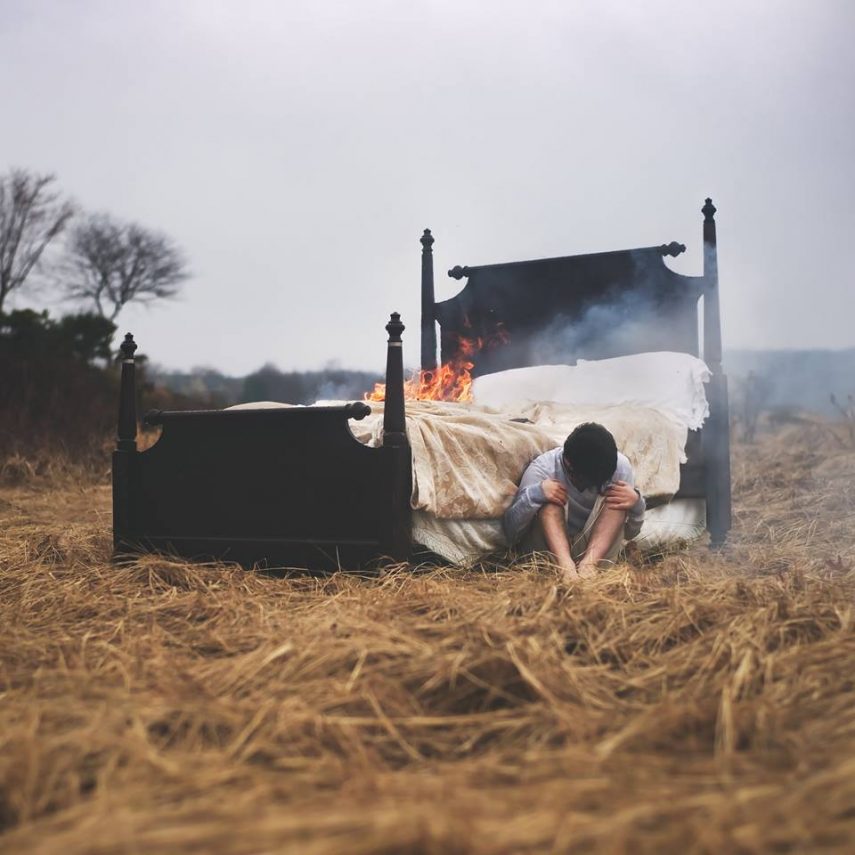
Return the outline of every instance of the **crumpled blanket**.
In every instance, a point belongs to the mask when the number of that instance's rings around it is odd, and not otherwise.
[[[657,410],[635,406],[589,406],[542,403],[524,404],[513,410],[500,411],[469,403],[406,401],[407,431],[413,454],[413,490],[411,502],[413,509],[426,511],[442,519],[495,519],[501,517],[514,495],[520,479],[528,463],[543,452],[560,445],[575,426],[590,421],[601,423],[614,434],[618,448],[633,464],[637,487],[647,496],[673,496],[680,484],[680,463],[685,461],[686,426]],[[360,440],[374,446],[382,444],[382,404],[371,404],[373,413],[361,422],[350,422],[352,432]]]

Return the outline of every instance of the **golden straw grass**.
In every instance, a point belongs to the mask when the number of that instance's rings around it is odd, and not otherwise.
[[[392,567],[380,576],[278,577],[222,565],[195,565],[150,555],[123,569],[110,565],[109,487],[95,481],[30,477],[0,493],[0,851],[19,853],[292,853],[763,852],[850,851],[855,842],[854,452],[822,425],[809,425],[734,450],[735,528],[732,546],[717,555],[699,546],[638,567],[623,565],[582,586],[563,588],[553,568],[532,563],[468,569]]]

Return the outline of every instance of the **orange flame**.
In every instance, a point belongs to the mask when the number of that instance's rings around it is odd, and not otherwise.
[[[472,400],[472,384],[471,369],[475,366],[470,358],[483,349],[506,343],[510,337],[500,322],[493,333],[484,338],[480,337],[472,339],[458,337],[458,353],[450,360],[433,371],[415,370],[404,384],[404,395],[406,400],[423,400],[467,402]],[[381,402],[385,400],[385,383],[376,383],[373,392],[365,394],[365,401]],[[469,327],[468,319],[464,317],[464,326]]]

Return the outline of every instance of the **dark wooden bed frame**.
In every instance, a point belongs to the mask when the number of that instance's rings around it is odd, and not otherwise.
[[[151,448],[138,452],[134,352],[137,346],[129,333],[121,347],[122,363],[118,441],[113,456],[113,497],[114,547],[117,556],[146,550],[202,559],[225,559],[243,564],[328,570],[361,566],[380,555],[406,561],[411,552],[411,453],[405,430],[401,317],[395,312],[387,325],[388,337],[383,447],[371,448],[355,439],[347,422],[370,414],[370,407],[363,402],[338,406],[248,410],[148,411],[142,423],[161,427],[161,436]]]
[[[203,559],[224,559],[252,565],[317,569],[355,568],[383,556],[402,562],[411,556],[411,452],[405,430],[402,343],[403,325],[395,312],[388,325],[384,446],[372,449],[355,440],[347,421],[366,417],[370,409],[365,404],[256,410],[150,411],[143,423],[161,427],[161,436],[151,448],[138,452],[134,352],[137,347],[129,333],[123,344],[118,439],[113,458],[114,549],[118,557],[145,550]],[[565,363],[659,350],[681,351],[704,358],[713,375],[707,389],[711,413],[702,430],[690,432],[677,498],[704,498],[712,545],[722,545],[731,525],[728,396],[722,361],[714,207],[708,198],[703,208],[703,275],[685,277],[665,267],[664,258],[685,251],[681,244],[472,267],[454,267],[448,275],[469,281],[456,297],[437,303],[434,298],[432,234],[426,229],[422,238],[422,283],[421,364],[424,371],[437,368],[437,323],[442,363],[460,357],[463,340],[481,339],[482,348],[468,356],[474,376],[550,361]],[[703,348],[698,347],[702,305]]]

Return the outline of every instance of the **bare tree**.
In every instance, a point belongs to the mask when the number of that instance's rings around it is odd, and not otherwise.
[[[0,177],[0,313],[8,294],[22,287],[39,263],[45,249],[64,229],[75,211],[74,205],[59,194],[54,188],[55,176],[41,175],[21,169],[13,169]]]
[[[183,253],[167,236],[144,228],[136,223],[122,223],[106,215],[93,215],[76,225],[71,231],[67,246],[67,256],[64,268],[64,286],[69,297],[77,300],[92,301],[98,314],[113,321],[128,302],[147,302],[176,296],[180,285],[189,275]]]

